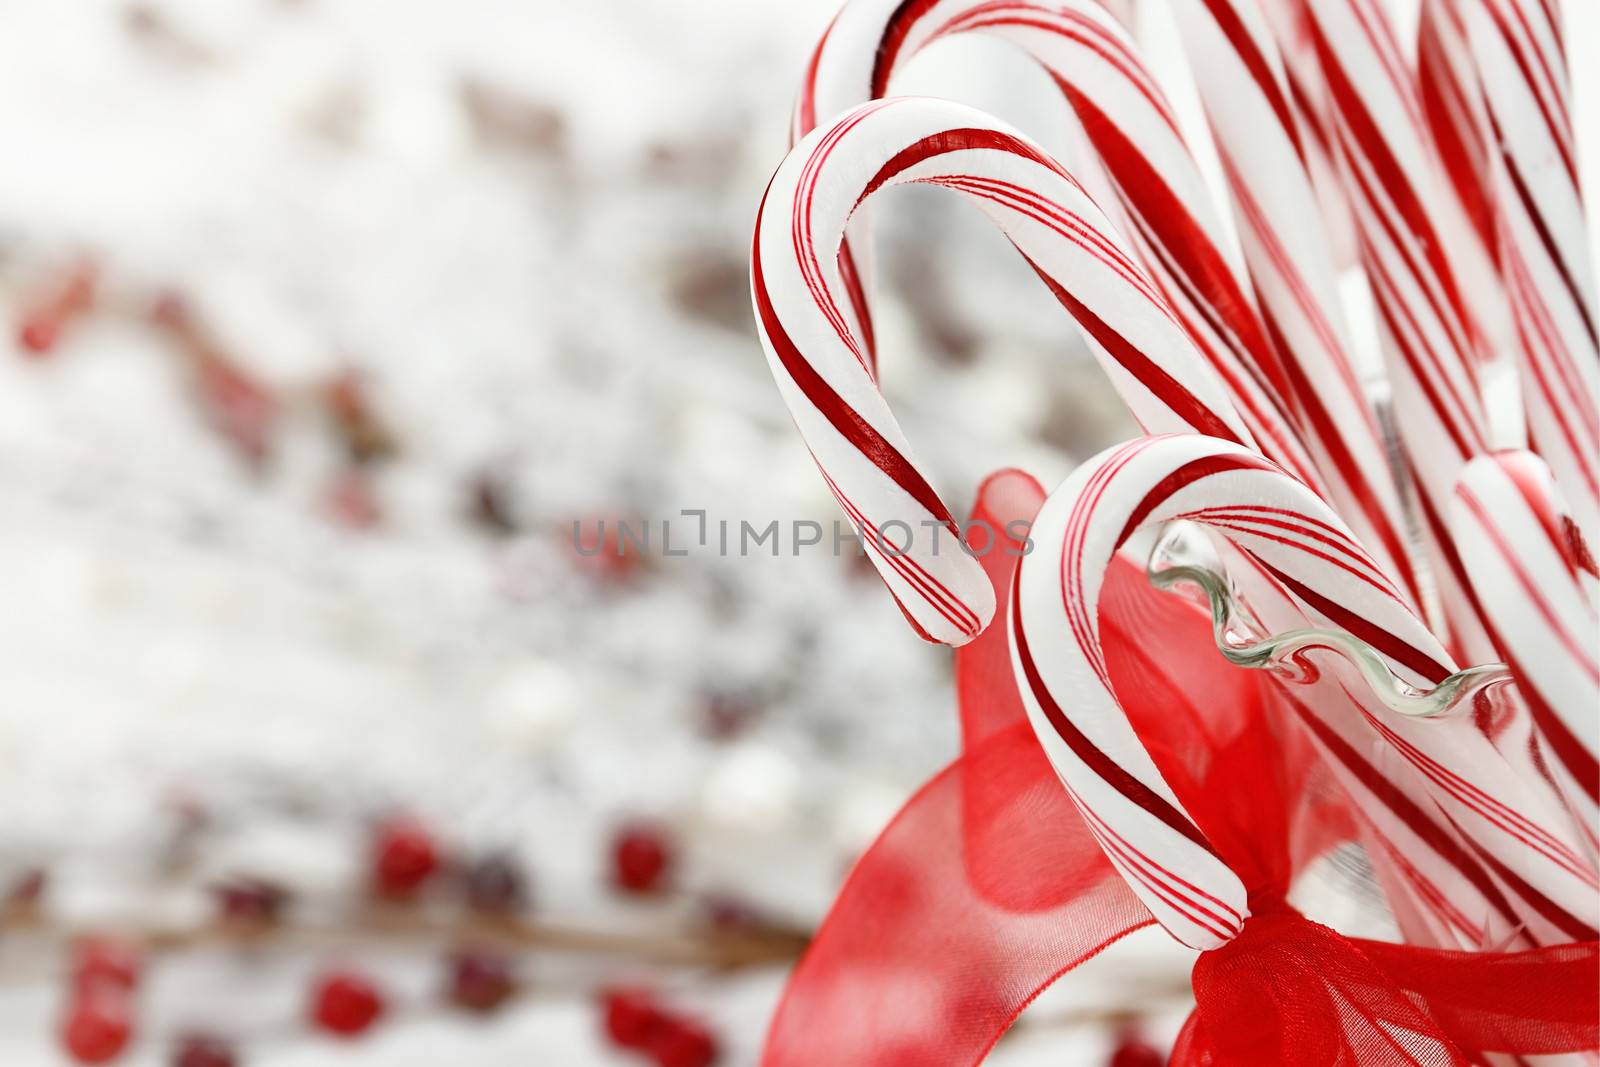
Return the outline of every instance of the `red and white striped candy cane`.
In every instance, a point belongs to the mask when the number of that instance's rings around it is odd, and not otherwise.
[[[1492,262],[1497,241],[1489,191],[1489,160],[1488,125],[1477,68],[1472,59],[1459,0],[1422,0],[1417,39],[1417,77],[1424,114],[1444,166],[1444,171],[1482,247],[1488,250]]]
[[[1600,536],[1600,315],[1577,168],[1566,61],[1559,25],[1552,7],[1538,0],[1462,0],[1473,54],[1482,83],[1493,152],[1490,171],[1501,240],[1500,264],[1512,299],[1526,410],[1534,445],[1550,465],[1581,526],[1591,537]]]
[[[1376,689],[1353,672],[1349,661],[1329,657],[1319,678],[1283,690],[1287,702],[1318,744],[1373,832],[1374,859],[1389,888],[1407,893],[1414,917],[1426,927],[1404,926],[1408,940],[1473,950],[1509,944],[1549,944],[1595,937],[1593,902],[1576,908],[1584,894],[1547,895],[1536,872],[1551,856],[1534,856],[1506,826],[1523,832],[1527,829],[1438,769],[1454,763],[1438,756],[1425,760],[1418,744],[1401,744],[1395,731],[1428,724],[1390,711]],[[1448,731],[1466,731],[1465,757],[1496,781],[1517,780],[1516,810],[1538,814],[1536,822],[1554,828],[1554,838],[1574,848],[1555,851],[1569,871],[1585,867],[1584,836],[1567,816],[1567,807],[1520,755],[1487,746],[1478,728],[1479,703],[1491,695],[1480,691],[1469,703],[1456,704]],[[1297,590],[1278,580],[1250,554],[1234,547],[1228,554],[1229,573],[1246,593],[1251,614],[1270,633],[1345,627],[1334,616],[1307,603]],[[1363,633],[1392,669],[1398,665],[1394,634]],[[1475,822],[1452,809],[1455,802],[1475,806],[1487,822]],[[1401,683],[1416,684],[1418,677],[1401,668],[1394,672]],[[1422,742],[1443,736],[1423,733]]]
[[[1466,224],[1444,210],[1457,204],[1445,187],[1414,80],[1378,0],[1308,0],[1311,33],[1328,91],[1330,122],[1342,179],[1356,221],[1365,271],[1374,296],[1402,442],[1419,487],[1418,502],[1442,600],[1459,645],[1475,657],[1488,653],[1488,643],[1463,588],[1465,580],[1449,551],[1443,518],[1455,481],[1466,462],[1491,447],[1478,374],[1483,337],[1467,305],[1468,296],[1451,261],[1463,238],[1452,227]]]
[[[841,506],[860,529],[881,575],[917,630],[932,640],[961,645],[981,631],[994,613],[992,588],[980,565],[937,531],[955,531],[951,513],[933,489],[881,394],[858,336],[841,308],[846,301],[837,255],[851,212],[888,186],[916,181],[955,189],[973,200],[1003,231],[1076,320],[1092,350],[1141,424],[1153,431],[1203,433],[1254,448],[1254,442],[1212,369],[1201,359],[1158,290],[1131,257],[1102,212],[1062,167],[1021,135],[981,112],[945,101],[897,98],[864,105],[802,140],[775,173],[758,215],[750,268],[757,323],[776,380],[802,435]]]
[[[1412,459],[1426,471],[1448,466],[1447,486],[1465,459],[1484,450],[1485,426],[1472,361],[1479,338],[1450,254],[1449,221],[1441,215],[1443,184],[1414,79],[1378,0],[1309,0],[1312,34],[1328,91],[1336,152],[1363,243],[1363,258],[1388,336],[1396,385],[1414,395],[1406,404],[1444,435]]]
[[[1330,106],[1311,30],[1310,14],[1303,0],[1255,0],[1277,43],[1289,103],[1302,137],[1302,150],[1330,242],[1330,252],[1341,271],[1359,264],[1359,247],[1351,207],[1338,174]]]
[[[1010,42],[1038,61],[1065,94],[1113,184],[1119,203],[1108,206],[1188,333],[1227,386],[1238,411],[1263,451],[1312,486],[1326,483],[1304,441],[1288,375],[1256,308],[1248,277],[1230,249],[1204,179],[1180,133],[1175,114],[1125,31],[1100,5],[1086,0],[855,0],[842,10],[819,46],[806,79],[800,111],[815,114],[857,95],[856,103],[886,94],[895,74],[929,43],[961,33],[980,33]]]
[[[1486,115],[1467,44],[1460,0],[1425,0],[1418,23],[1415,79],[1429,147],[1437,159],[1444,194],[1435,206],[1442,221],[1441,230],[1472,321],[1480,335],[1473,355],[1492,366],[1509,355],[1510,317],[1508,298],[1497,268],[1497,239],[1492,228],[1484,228],[1482,192],[1488,176]],[[1522,445],[1522,440],[1493,438],[1496,446]],[[1486,385],[1496,376],[1488,371],[1482,377]],[[1491,433],[1499,429],[1490,415]],[[1467,141],[1476,126],[1477,140]]]
[[[1483,336],[1480,373],[1490,445],[1495,448],[1524,448],[1528,445],[1526,418],[1514,348],[1510,296],[1502,279],[1497,228],[1490,192],[1489,118],[1484,106],[1481,83],[1469,48],[1461,0],[1423,0],[1417,30],[1417,81],[1426,121],[1457,209],[1460,265],[1458,273]]]
[[[1013,663],[1019,690],[1036,735],[1091,832],[1140,899],[1179,942],[1205,951],[1238,935],[1249,912],[1246,889],[1237,874],[1221,859],[1158,770],[1123,711],[1112,688],[1100,638],[1099,595],[1112,555],[1145,518],[1129,507],[1129,485],[1149,483],[1152,463],[1167,471],[1163,457],[1174,449],[1211,451],[1212,442],[1200,437],[1140,438],[1086,461],[1047,499],[1031,530],[1035,550],[1021,561],[1008,608]],[[1240,449],[1221,461],[1245,467],[1269,465],[1260,456]]]
[[[1578,534],[1547,465],[1528,451],[1482,456],[1467,467],[1457,485],[1448,520],[1486,618],[1492,620],[1490,635],[1517,679],[1518,691],[1540,736],[1547,769],[1571,803],[1581,825],[1592,837],[1600,798],[1600,619],[1596,614],[1594,561]]]
[[[1111,450],[1084,465],[1047,502],[1032,530],[1036,550],[1021,562],[1011,617],[1017,677],[1035,727],[1052,761],[1130,882],[1174,934],[1191,945],[1229,936],[1227,920],[1240,910],[1227,876],[1163,784],[1115,700],[1100,648],[1097,615],[1100,584],[1111,555],[1143,526],[1180,519],[1201,523],[1227,538],[1313,625],[1344,631],[1366,642],[1403,682],[1425,689],[1441,683],[1456,669],[1445,652],[1326,503],[1268,461],[1234,444],[1190,436],[1142,439]],[[1563,937],[1562,927],[1590,931],[1600,881],[1565,816],[1517,776],[1468,718],[1422,720],[1395,713],[1362,691],[1341,669],[1335,661],[1328,683],[1346,694],[1341,718],[1336,704],[1314,709],[1332,736],[1362,755],[1380,748],[1393,764],[1368,789],[1375,819],[1388,820],[1406,799],[1421,811],[1424,825],[1407,831],[1420,837],[1440,814],[1469,842],[1462,871],[1489,869],[1482,893],[1512,897],[1511,908],[1543,937]],[[1402,772],[1419,785],[1431,811],[1391,784]],[[1456,889],[1476,888],[1471,875]]]
[[[1308,138],[1296,116],[1275,40],[1255,0],[1175,0],[1174,5],[1236,210],[1240,239],[1268,329],[1275,335],[1301,411],[1307,439],[1333,491],[1333,500],[1388,572],[1397,575],[1408,593],[1417,589],[1406,538],[1407,522],[1372,406],[1359,378],[1340,294],[1337,264],[1308,170]]]

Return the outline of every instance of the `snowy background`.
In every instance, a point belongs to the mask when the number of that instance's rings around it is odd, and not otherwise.
[[[916,640],[861,561],[817,551],[794,557],[645,556],[608,568],[571,551],[571,522],[662,517],[703,507],[712,521],[833,520],[836,514],[773,389],[750,324],[744,260],[759,190],[781,157],[797,75],[836,1],[500,0],[0,0],[0,301],[14,325],[0,374],[0,891],[43,880],[36,908],[15,907],[0,940],[0,1063],[56,1065],[66,937],[93,930],[181,944],[150,955],[127,1064],[169,1063],[172,1035],[199,1025],[237,1041],[244,1064],[643,1063],[602,1040],[593,989],[617,980],[646,981],[714,1026],[728,1066],[750,1064],[784,972],[782,963],[726,969],[652,962],[660,943],[705,940],[707,903],[784,932],[814,927],[853,857],[956,744],[947,655]],[[1019,464],[1051,484],[1079,457],[1131,430],[1057,308],[980,218],[946,210],[937,193],[907,191],[881,216],[884,380],[912,435],[958,501],[993,467]],[[518,1000],[489,1021],[461,1019],[436,1003],[451,904],[439,888],[407,930],[355,932],[372,822],[397,811],[423,819],[454,859],[504,851],[528,872],[531,922],[609,937],[613,952],[529,950]],[[1185,963],[1158,939],[1135,940],[1041,1003],[992,1057],[1000,1065],[1099,1063],[1111,1035],[1107,1007],[1134,1005],[1158,1038],[1181,1017]],[[1069,135],[1059,96],[984,42],[955,42],[896,87],[956,96],[1004,114],[1051,146]],[[316,1037],[303,1022],[307,975],[338,960],[382,975],[394,1015],[357,1044]],[[620,825],[654,819],[677,855],[672,891],[641,904],[609,887],[610,843]],[[266,879],[290,894],[284,928],[244,947],[206,937],[219,880]],[[75,289],[93,288],[92,308],[60,315]]]

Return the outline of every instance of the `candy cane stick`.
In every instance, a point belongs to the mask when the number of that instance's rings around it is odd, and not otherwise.
[[[1451,255],[1460,255],[1458,229],[1465,221],[1455,216],[1456,200],[1436,194],[1447,187],[1428,128],[1418,87],[1379,0],[1307,0],[1311,16],[1309,25],[1328,95],[1335,142],[1346,189],[1357,209],[1359,230],[1394,229],[1381,243],[1374,234],[1367,239],[1381,249],[1391,246],[1398,259],[1391,269],[1402,292],[1412,289],[1431,308],[1430,320],[1422,320],[1423,333],[1431,334],[1433,325],[1444,334],[1438,375],[1450,376],[1450,363],[1468,361],[1480,348],[1477,324]],[[1361,221],[1361,203],[1370,204],[1368,222]]]
[[[1459,225],[1451,228],[1463,238],[1455,247],[1461,263],[1457,272],[1483,336],[1480,373],[1490,445],[1496,448],[1527,448],[1526,418],[1514,349],[1510,296],[1502,280],[1496,219],[1491,203],[1489,141],[1491,130],[1477,69],[1471,55],[1460,0],[1423,0],[1417,32],[1417,80],[1425,118],[1452,193]]]
[[[1491,170],[1496,211],[1502,237],[1501,264],[1512,299],[1528,421],[1536,447],[1550,465],[1581,526],[1592,536],[1600,536],[1600,317],[1576,164],[1565,57],[1559,31],[1547,6],[1535,0],[1464,0],[1472,51],[1485,88],[1484,98],[1495,151]]]
[[[1308,138],[1295,114],[1272,33],[1254,0],[1175,0],[1174,4],[1234,202],[1242,244],[1267,325],[1275,333],[1308,427],[1307,438],[1335,491],[1334,499],[1364,542],[1377,547],[1379,561],[1411,591],[1417,587],[1406,542],[1406,522],[1377,422],[1353,360],[1338,284],[1338,272],[1307,165]]]
[[[1302,136],[1302,150],[1330,242],[1330,251],[1340,271],[1355,267],[1359,262],[1359,247],[1351,207],[1337,172],[1331,109],[1310,27],[1310,15],[1303,0],[1277,0],[1261,3],[1255,5],[1269,26],[1276,41],[1290,107]]]
[[[1326,315],[1337,299],[1330,264],[1317,292],[1299,276],[1286,276],[1277,266],[1286,253],[1276,245],[1258,259],[1273,268],[1276,285],[1264,294],[1279,303],[1265,321],[1254,304],[1255,285],[1235,259],[1196,163],[1179,133],[1171,108],[1127,35],[1087,0],[948,0],[909,4],[886,0],[856,0],[842,10],[819,45],[808,73],[798,112],[814,115],[866,90],[879,95],[920,49],[944,37],[973,31],[999,37],[1023,49],[1055,79],[1075,110],[1114,184],[1113,213],[1201,350],[1218,368],[1262,450],[1337,501],[1391,573],[1400,574],[1409,596],[1417,590],[1405,542],[1405,522],[1374,419],[1344,351],[1341,320]],[[1300,225],[1318,212],[1314,203],[1294,203],[1275,220]],[[851,257],[841,266],[853,294],[850,266],[864,258],[852,225]],[[1261,184],[1269,200],[1274,187]]]
[[[1414,802],[1427,797],[1459,831],[1470,854],[1479,858],[1503,897],[1485,896],[1490,909],[1487,938],[1470,947],[1494,945],[1495,915],[1511,915],[1537,944],[1593,937],[1594,891],[1573,889],[1572,881],[1543,868],[1552,863],[1585,887],[1597,881],[1585,834],[1569,816],[1568,806],[1522,753],[1505,754],[1480,731],[1476,700],[1445,721],[1431,722],[1393,714],[1370,685],[1363,685],[1347,661],[1337,660],[1331,678],[1309,687],[1323,702],[1307,701],[1324,714],[1324,729],[1341,736],[1351,751],[1337,751],[1330,740],[1327,749],[1353,777],[1359,773],[1356,756],[1372,751],[1375,741],[1387,759],[1382,777],[1393,788],[1405,787],[1404,763],[1423,790],[1408,792]],[[1377,618],[1366,606],[1345,605],[1331,597],[1308,597],[1302,583],[1282,580],[1281,573],[1264,567],[1250,546],[1241,543],[1236,553],[1248,566],[1232,568],[1248,591],[1250,605],[1264,626],[1275,633],[1307,627],[1341,630],[1360,636],[1392,664],[1404,661],[1413,671],[1421,666],[1415,641],[1398,637],[1408,626],[1366,628]],[[1483,879],[1446,852],[1440,852],[1476,890],[1488,894]],[[1437,671],[1450,664],[1445,660],[1421,674],[1424,687],[1439,682]],[[1428,748],[1429,743],[1450,741],[1453,733],[1454,754]],[[1374,794],[1395,818],[1405,813],[1381,794]],[[1357,797],[1369,782],[1346,782]],[[1394,830],[1394,817],[1379,825]],[[1436,868],[1426,864],[1419,869],[1426,875]],[[1440,915],[1454,923],[1457,917],[1447,912]],[[1485,915],[1466,908],[1467,917]],[[1490,798],[1507,800],[1499,807]],[[1412,836],[1422,831],[1407,825]]]
[[[1443,208],[1456,202],[1446,193],[1415,85],[1378,0],[1309,0],[1310,29],[1328,91],[1333,136],[1341,175],[1356,221],[1363,262],[1376,304],[1400,433],[1420,490],[1418,503],[1442,601],[1459,645],[1475,658],[1493,654],[1464,588],[1466,580],[1448,545],[1443,516],[1462,465],[1490,447],[1477,372],[1482,336],[1466,305],[1467,297],[1450,260],[1460,240]]]
[[[1460,16],[1460,0],[1426,0],[1418,25],[1416,83],[1426,134],[1425,145],[1436,160],[1445,194],[1434,204],[1441,221],[1440,232],[1465,301],[1470,323],[1479,332],[1473,356],[1492,366],[1509,353],[1510,319],[1508,296],[1497,269],[1497,236],[1483,225],[1481,192],[1487,173],[1485,112],[1466,43],[1466,27]],[[1451,108],[1448,128],[1441,120],[1440,105]],[[1468,138],[1476,126],[1477,140],[1460,143],[1448,137]]]
[[[1407,939],[1475,950],[1511,943],[1550,944],[1594,937],[1593,906],[1563,907],[1522,875],[1523,848],[1505,841],[1501,859],[1487,852],[1472,825],[1442,806],[1436,794],[1442,789],[1476,800],[1411,749],[1395,742],[1389,713],[1378,693],[1341,659],[1334,659],[1322,676],[1284,690],[1286,702],[1324,752],[1330,765],[1376,835],[1374,859],[1388,867],[1386,883],[1399,883],[1428,925],[1428,933],[1406,927]],[[1564,857],[1569,867],[1584,867],[1583,835],[1566,816],[1566,804],[1518,759],[1505,760],[1498,748],[1486,750],[1476,724],[1480,700],[1501,694],[1479,691],[1469,704],[1455,704],[1453,728],[1471,732],[1473,757],[1498,779],[1515,778],[1524,788],[1521,810],[1538,811],[1563,840],[1579,846]],[[1250,611],[1269,634],[1340,626],[1326,615],[1311,609],[1249,554],[1229,544],[1228,572],[1247,593]]]
[[[1489,130],[1479,78],[1466,38],[1466,27],[1458,0],[1423,0],[1418,26],[1417,51],[1418,82],[1425,119],[1445,166],[1445,173],[1481,247],[1486,250],[1491,271],[1497,239],[1489,189]]]
[[[1595,835],[1594,818],[1600,810],[1600,623],[1591,597],[1594,562],[1580,540],[1547,465],[1529,452],[1482,456],[1467,467],[1458,484],[1448,520],[1473,582],[1473,591],[1493,623],[1491,636],[1518,679],[1520,694],[1551,758],[1549,772],[1568,798],[1588,834]]]
[[[1212,369],[1201,359],[1152,282],[1133,261],[1102,212],[1062,168],[1022,136],[980,112],[944,101],[901,99],[864,105],[805,138],[777,170],[758,215],[751,267],[757,322],[780,391],[837,500],[860,528],[881,575],[917,630],[932,640],[961,645],[982,630],[993,613],[993,591],[980,565],[938,532],[955,530],[950,511],[932,488],[877,387],[858,337],[841,311],[843,285],[836,257],[851,212],[886,186],[916,181],[950,187],[970,197],[1006,234],[1077,321],[1087,341],[1141,424],[1153,430],[1203,433],[1254,447],[1253,440]]]
[[[1442,682],[1454,669],[1449,658],[1326,504],[1267,460],[1224,442],[1191,436],[1136,440],[1088,462],[1049,498],[1032,530],[1036,550],[1021,562],[1012,609],[1014,660],[1030,715],[1052,761],[1136,890],[1175,935],[1191,945],[1226,936],[1238,904],[1202,837],[1195,838],[1119,708],[1100,652],[1096,607],[1104,571],[1113,553],[1142,526],[1183,518],[1217,530],[1256,563],[1318,625],[1345,630],[1368,643],[1402,679],[1424,688]],[[1541,935],[1586,931],[1600,882],[1562,814],[1520,781],[1468,719],[1414,720],[1365,699],[1341,677],[1349,697],[1341,732],[1363,723],[1423,786],[1434,807],[1462,832],[1498,887],[1508,887],[1524,916],[1545,913]]]
[[[1177,941],[1198,949],[1214,948],[1237,936],[1249,914],[1244,883],[1218,855],[1160,773],[1117,702],[1100,643],[1098,600],[1106,569],[1121,539],[1115,518],[1127,508],[1098,514],[1094,523],[1083,522],[1084,502],[1117,501],[1117,480],[1146,453],[1133,475],[1149,465],[1148,453],[1164,451],[1163,438],[1142,438],[1086,461],[1047,501],[1033,524],[1034,552],[1021,560],[1009,608],[1013,665],[1025,708],[1046,753],[1090,829],[1136,894]],[[1241,451],[1238,464],[1266,464],[1259,456]]]

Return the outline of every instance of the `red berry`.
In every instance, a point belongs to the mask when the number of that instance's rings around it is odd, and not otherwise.
[[[130,943],[119,939],[104,937],[89,937],[81,940],[75,945],[70,977],[78,991],[90,991],[103,987],[115,990],[130,991],[137,985],[140,966],[139,949]]]
[[[24,351],[35,357],[47,355],[56,347],[65,327],[88,311],[94,303],[97,277],[97,269],[91,261],[85,260],[75,266],[48,291],[41,294],[25,313],[18,332],[18,341]]]
[[[182,1037],[175,1050],[172,1061],[173,1067],[235,1067],[237,1062],[235,1053],[231,1046],[219,1038],[210,1035],[195,1034]]]
[[[1167,1060],[1157,1049],[1132,1034],[1126,1034],[1120,1037],[1107,1062],[1107,1067],[1165,1067]]]
[[[601,583],[619,583],[631,578],[643,562],[647,526],[643,521],[601,520],[574,520],[569,530],[574,561],[579,570]],[[627,526],[627,535],[623,536],[620,526]]]
[[[601,994],[605,1030],[610,1039],[620,1047],[642,1049],[649,1045],[656,1030],[668,1021],[647,989],[612,989]]]
[[[449,998],[452,1003],[469,1011],[486,1014],[498,1008],[514,993],[516,985],[510,963],[504,958],[491,952],[459,952],[450,962]]]
[[[376,987],[363,975],[348,970],[324,975],[314,987],[311,1012],[314,1022],[323,1029],[340,1036],[350,1037],[365,1031],[379,1018],[384,1009],[384,1003]]]
[[[468,906],[475,911],[487,914],[505,914],[517,911],[526,903],[527,894],[526,881],[520,867],[506,855],[490,855],[473,862],[464,873],[463,888]]]
[[[6,904],[15,908],[23,908],[35,906],[44,894],[48,879],[46,871],[41,868],[32,868],[23,872],[12,884],[6,895]]]
[[[710,1032],[694,1021],[682,1019],[668,1019],[652,1036],[648,1052],[660,1067],[709,1067],[717,1058],[718,1048]]]
[[[271,449],[271,439],[278,415],[279,401],[270,389],[240,366],[230,362],[214,351],[206,350],[196,355],[200,402],[206,416],[251,464],[258,466],[265,462]]]
[[[66,1052],[77,1062],[95,1064],[107,1062],[119,1055],[128,1043],[132,1029],[129,998],[126,992],[105,985],[86,990],[80,989],[71,1005],[63,1024],[61,1039]]]
[[[722,894],[713,894],[701,901],[706,922],[718,934],[730,935],[748,933],[759,929],[764,925],[762,917],[754,907],[734,897]]]
[[[424,826],[415,820],[402,818],[389,821],[380,827],[375,835],[373,867],[373,888],[379,895],[393,899],[404,899],[413,895],[439,869],[440,859],[433,837]]]
[[[18,339],[22,348],[31,355],[39,356],[47,354],[54,348],[59,337],[61,323],[59,317],[51,316],[34,316],[25,320],[19,328]]]
[[[215,888],[215,895],[221,916],[227,922],[236,926],[253,928],[273,925],[278,921],[287,898],[286,891],[272,883],[252,878],[242,878],[228,881]]]
[[[624,828],[615,839],[613,851],[615,885],[627,892],[641,894],[651,893],[662,888],[672,862],[670,845],[664,830],[652,825],[637,824]]]
[[[325,504],[329,516],[343,526],[357,530],[369,530],[379,525],[383,517],[381,505],[369,477],[353,469],[344,472],[335,478],[326,491]]]
[[[701,716],[702,731],[711,739],[717,741],[728,741],[736,738],[745,732],[756,716],[756,706],[750,699],[736,694],[720,692],[712,694],[707,700]]]

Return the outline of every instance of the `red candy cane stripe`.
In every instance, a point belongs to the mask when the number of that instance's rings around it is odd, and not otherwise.
[[[1575,161],[1567,75],[1558,31],[1545,5],[1527,0],[1463,0],[1472,53],[1485,88],[1484,100],[1494,148],[1490,168],[1493,204],[1502,244],[1500,262],[1511,297],[1529,428],[1536,448],[1550,465],[1581,526],[1593,536],[1600,528],[1600,314]]]
[[[982,630],[994,612],[992,589],[979,564],[956,548],[950,513],[915,461],[900,427],[879,392],[857,332],[842,308],[848,303],[836,254],[852,212],[890,185],[912,182],[946,185],[970,197],[998,224],[1081,325],[1088,343],[1141,423],[1154,431],[1201,432],[1251,445],[1251,436],[1213,370],[1200,357],[1159,293],[1131,257],[1102,212],[1065,170],[1025,139],[979,112],[943,101],[904,99],[864,105],[805,138],[779,167],[761,205],[752,253],[752,284],[758,324],[777,382],[799,429],[846,513],[867,530],[887,531],[891,542],[872,552],[880,573],[913,624],[930,639],[961,645]]]

